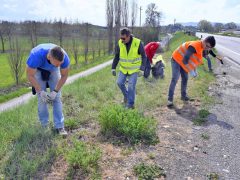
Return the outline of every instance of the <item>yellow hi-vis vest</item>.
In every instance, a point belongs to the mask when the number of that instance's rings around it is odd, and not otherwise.
[[[132,41],[131,46],[128,53],[127,52],[126,45],[123,43],[122,42],[121,38],[118,43],[119,44],[120,52],[120,71],[124,74],[132,74],[139,71],[142,61],[141,55],[138,54],[138,50],[140,45],[140,40],[136,38],[133,37]]]

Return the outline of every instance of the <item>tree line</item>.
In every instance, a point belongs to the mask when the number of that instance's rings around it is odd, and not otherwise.
[[[203,32],[217,32],[217,33],[222,31],[223,30],[233,30],[237,28],[237,24],[233,22],[225,23],[227,24],[219,23],[212,23],[209,21],[205,20],[201,20],[198,24],[198,29]]]
[[[160,24],[162,19],[162,14],[154,3],[149,4],[145,12],[146,16],[145,23],[141,26],[136,26],[136,20],[138,17],[138,11],[139,7],[135,0],[130,1],[126,0],[106,0],[106,18],[107,22],[105,27],[93,25],[92,24],[83,22],[81,23],[77,20],[74,21],[66,19],[59,19],[39,21],[29,20],[20,22],[0,21],[0,37],[1,53],[7,53],[9,65],[11,69],[13,78],[18,86],[24,70],[24,55],[30,51],[30,49],[43,42],[51,42],[57,44],[65,49],[71,56],[74,60],[75,67],[79,67],[79,59],[82,57],[87,64],[90,58],[93,60],[101,56],[108,54],[113,54],[115,46],[118,42],[119,38],[119,32],[121,27],[127,27],[131,28],[132,32],[145,43],[152,41],[158,41],[161,28]]]

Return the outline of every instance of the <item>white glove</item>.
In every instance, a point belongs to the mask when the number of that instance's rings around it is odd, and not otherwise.
[[[50,101],[52,101],[56,98],[57,94],[57,90],[56,92],[55,90],[47,94],[47,96]]]
[[[199,75],[198,74],[196,70],[192,70],[191,72],[190,70],[190,75],[195,78]]]
[[[48,103],[49,101],[49,99],[47,95],[47,92],[46,92],[42,90],[42,91],[39,92],[38,95],[44,103]]]

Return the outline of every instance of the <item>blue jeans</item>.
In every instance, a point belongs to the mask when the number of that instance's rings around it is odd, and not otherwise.
[[[138,73],[134,73],[130,75],[128,74],[123,74],[120,70],[118,77],[117,83],[122,92],[125,99],[127,99],[127,107],[131,108],[132,107],[134,106],[135,98],[135,92],[136,86],[138,75]],[[125,84],[126,82],[127,76],[128,78],[128,89],[127,89]]]
[[[61,93],[60,91],[59,91],[56,97],[53,101],[53,115],[54,125],[56,129],[65,127],[64,126],[64,118],[62,110]],[[49,121],[49,117],[48,106],[49,104],[43,102],[39,96],[38,97],[38,114],[40,122],[43,127],[47,126]],[[51,71],[51,74],[48,82],[50,89],[50,91],[53,91],[56,86],[57,83],[60,78],[60,71],[58,70],[56,71]],[[43,81],[41,75],[41,73],[38,69],[35,75],[35,76],[35,77],[37,81],[41,87],[41,91],[42,90],[46,91],[46,81]]]
[[[203,57],[207,60],[208,64],[208,69],[211,70],[212,70],[211,60],[209,56],[208,55]]]
[[[168,98],[169,101],[173,101],[173,98],[176,85],[180,75],[181,74],[182,81],[181,82],[181,95],[182,97],[186,97],[187,96],[186,89],[187,91],[188,74],[188,73],[184,71],[184,70],[175,60],[171,59],[172,73],[172,78],[169,89]]]
[[[151,65],[149,60],[147,57],[147,59],[144,72],[144,77],[147,78],[149,77],[151,69]]]

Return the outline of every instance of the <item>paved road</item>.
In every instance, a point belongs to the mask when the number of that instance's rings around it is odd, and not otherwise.
[[[209,119],[209,126],[200,130],[209,135],[210,135],[210,139],[208,143],[205,147],[208,154],[205,158],[201,159],[201,163],[207,165],[212,171],[216,172],[220,175],[221,179],[234,180],[240,180],[240,122],[240,63],[240,38],[220,36],[214,35],[216,39],[217,43],[216,48],[218,51],[218,53],[225,56],[224,61],[225,61],[224,65],[219,65],[214,71],[217,78],[217,82],[209,88],[210,96],[216,96],[219,102],[212,107],[210,112],[212,113]],[[204,37],[210,34],[203,34],[203,38]],[[198,36],[202,35],[199,32],[197,35]],[[222,74],[226,71],[226,75]]]
[[[216,35],[214,35],[215,38],[217,43],[216,46],[216,48],[220,54],[224,56],[227,59],[223,59],[227,61],[232,61],[240,65],[240,38],[224,36]],[[200,38],[202,34],[202,36],[203,38],[212,34],[202,33],[198,33],[196,35]]]

